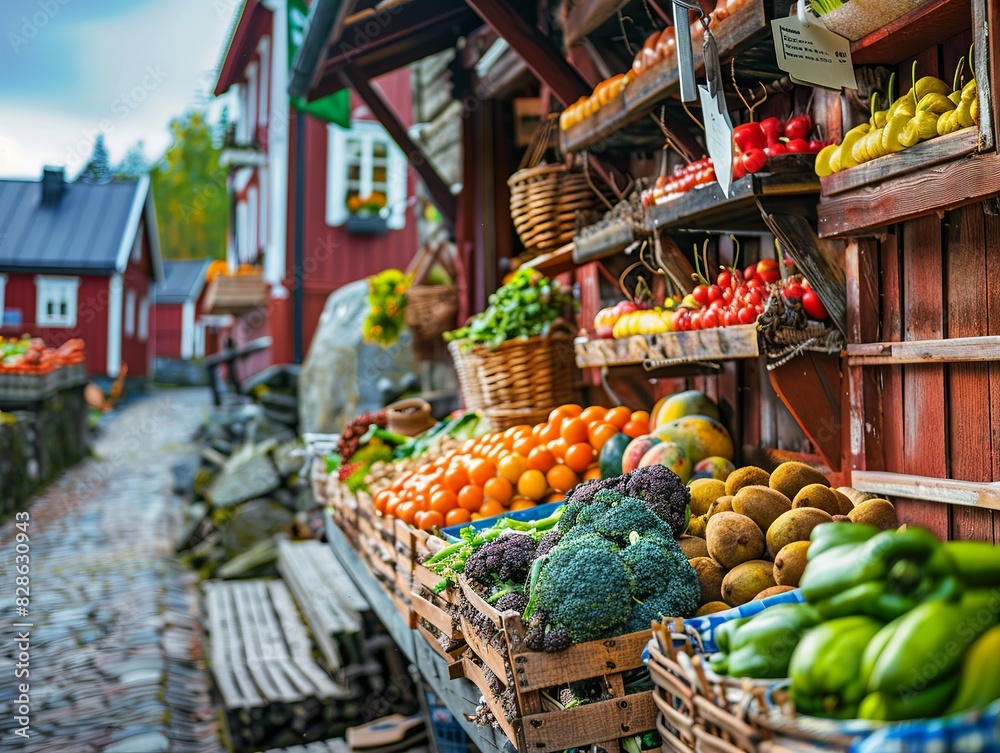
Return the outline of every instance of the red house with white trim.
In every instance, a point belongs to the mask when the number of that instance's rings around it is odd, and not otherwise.
[[[207,258],[190,260],[167,260],[163,261],[164,281],[154,286],[152,297],[155,327],[155,348],[153,355],[168,358],[186,360],[204,357],[206,353],[206,329],[209,323],[201,312],[205,289],[206,275],[210,262]]]
[[[296,352],[305,355],[328,296],[337,288],[391,267],[405,268],[417,250],[417,218],[413,208],[415,176],[397,145],[355,94],[351,95],[351,127],[346,129],[294,111],[287,93],[289,60],[287,0],[244,0],[231,35],[215,89],[217,97],[233,91],[239,102],[235,143],[223,152],[222,161],[230,167],[229,187],[233,208],[228,258],[231,268],[240,263],[261,263],[269,292],[265,315],[243,315],[233,329],[234,339],[241,343],[269,334],[274,340],[267,357],[250,364],[253,371],[272,363],[294,363]],[[413,123],[409,71],[404,69],[379,79],[378,84],[409,125]],[[347,207],[352,196],[365,197],[373,193],[385,194],[387,206],[377,233],[355,221]],[[296,213],[301,210],[301,283],[295,275]],[[295,349],[295,309],[298,296],[301,315],[299,347]],[[295,186],[302,183],[302,196],[296,196]],[[304,155],[297,166],[297,154]]]
[[[0,335],[17,336],[26,333],[43,338],[50,346],[78,336],[86,342],[86,366],[88,374],[115,377],[125,363],[130,376],[147,376],[151,357],[150,296],[152,284],[163,279],[151,190],[148,177],[102,184],[66,183],[62,168],[46,168],[41,181],[0,180]]]

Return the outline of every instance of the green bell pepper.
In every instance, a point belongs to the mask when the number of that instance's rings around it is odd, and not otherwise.
[[[900,694],[878,692],[867,695],[859,705],[858,718],[864,719],[888,721],[900,721],[914,719],[932,718],[940,716],[959,687],[959,674],[955,673],[932,684],[919,692],[908,692]]]
[[[1000,586],[1000,547],[985,542],[963,541],[950,541],[943,544],[955,565],[961,579],[968,587],[979,587]]]
[[[732,619],[719,625],[714,629],[713,638],[717,647],[720,652],[727,653],[732,649],[731,641],[731,637],[736,630],[742,625],[749,621],[750,618],[740,618]]]
[[[961,590],[953,560],[941,543],[930,532],[917,528],[909,528],[904,531],[884,531],[859,544],[846,544],[828,549],[814,558],[811,553],[800,583],[806,601],[812,604],[825,619],[863,614],[885,621],[893,620],[924,601],[955,598]]]
[[[864,616],[851,616],[828,621],[806,632],[793,653],[789,667],[791,682],[790,691],[797,710],[804,714],[839,719],[856,718],[859,704],[866,694],[867,684],[860,671],[863,656],[867,645],[884,626],[880,621]]]
[[[831,549],[842,545],[863,543],[881,532],[873,525],[845,522],[821,524],[812,529],[808,554],[810,560]]]
[[[730,652],[726,660],[726,673],[735,677],[771,678],[786,678],[791,655],[805,631],[819,624],[820,616],[809,604],[781,604],[770,608],[756,615],[735,630],[729,641]]]

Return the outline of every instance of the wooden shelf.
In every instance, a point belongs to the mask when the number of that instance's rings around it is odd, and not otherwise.
[[[874,343],[848,345],[847,352],[850,366],[878,366],[885,365],[981,362],[996,361],[1000,360],[1000,336],[971,337],[931,340]]]
[[[623,94],[588,118],[559,134],[563,152],[575,152],[606,141],[625,126],[638,120],[653,111],[654,107],[676,91],[679,83],[675,56],[654,66],[627,86]],[[724,60],[754,44],[768,34],[769,28],[763,0],[748,0],[739,11],[713,27],[720,57]],[[696,71],[701,74],[703,67],[701,40],[696,40],[692,47]]]
[[[609,257],[627,248],[635,239],[635,234],[631,223],[625,220],[614,220],[594,232],[590,232],[585,236],[578,235],[574,237],[572,257],[577,264],[587,263]]]
[[[1000,157],[996,153],[978,154],[963,153],[944,162],[923,165],[882,180],[875,180],[821,199],[818,211],[818,227],[821,238],[867,234],[884,226],[909,220],[938,211],[945,211],[1000,195],[1000,183],[996,180],[1000,171]],[[948,136],[925,142],[932,149]],[[969,138],[967,133],[958,139]]]
[[[931,501],[938,503],[978,507],[987,509],[1000,510],[1000,482],[974,482],[877,471],[852,471],[852,486],[860,490],[881,495]]]
[[[681,332],[672,332],[653,335],[638,335],[626,338],[597,340],[579,338],[574,342],[577,364],[580,368],[643,365],[649,369],[662,368],[668,366],[759,357],[759,353],[756,324]]]
[[[854,65],[895,64],[913,58],[919,53],[971,27],[972,19],[970,0],[930,0],[853,43],[851,47],[852,61]]]
[[[569,243],[553,251],[535,257],[526,262],[523,266],[536,269],[549,277],[572,270],[575,266],[573,255],[573,244]]]
[[[728,198],[716,182],[692,190],[666,203],[650,207],[646,213],[645,224],[648,230],[676,229],[725,231],[760,230],[765,228],[756,199],[762,196],[775,196],[800,197],[803,201],[802,211],[808,210],[816,203],[811,196],[819,191],[819,181],[814,173],[798,173],[751,174],[733,183]]]

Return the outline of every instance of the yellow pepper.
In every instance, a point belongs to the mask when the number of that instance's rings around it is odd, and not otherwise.
[[[902,151],[905,147],[899,142],[899,137],[902,132],[911,118],[911,116],[904,113],[895,115],[888,121],[882,132],[882,148],[887,153],[892,153]]]
[[[815,171],[819,178],[825,177],[835,172],[832,168],[831,159],[836,151],[840,148],[838,145],[833,144],[823,147],[817,154],[815,164]]]
[[[839,151],[840,161],[840,165],[842,169],[856,166],[859,162],[853,156],[853,151],[855,144],[866,136],[871,127],[869,123],[865,122],[849,130],[845,135]]]
[[[939,115],[956,109],[956,104],[946,96],[939,93],[929,93],[920,99],[916,107],[916,114],[925,111]]]
[[[951,87],[942,80],[936,77],[930,76],[925,76],[918,80],[914,86],[916,97],[918,101],[928,94],[934,93],[943,95],[947,95],[951,91]]]
[[[932,138],[937,135],[937,125],[938,115],[928,111],[922,111],[915,114],[906,125],[899,137],[899,141],[904,148],[908,148],[919,142]]]

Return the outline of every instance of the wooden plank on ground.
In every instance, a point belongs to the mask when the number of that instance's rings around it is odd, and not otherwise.
[[[951,213],[947,219],[947,316],[949,337],[966,337],[978,339],[988,333],[987,292],[983,278],[988,275],[983,213],[981,207],[972,205]],[[947,389],[948,398],[949,478],[988,483],[993,471],[983,460],[981,451],[991,447],[990,425],[982,414],[984,398],[989,396],[989,366],[985,362],[949,365]],[[953,509],[951,516],[951,539],[968,539],[994,542],[993,514],[985,510],[963,507]],[[1000,358],[1000,336],[996,341],[997,358]]]
[[[289,647],[294,640],[297,651],[309,651],[310,645],[304,631],[299,635],[290,630],[276,618],[274,613],[277,606],[273,603],[268,590],[269,582],[259,580],[247,582],[248,591],[259,628],[265,659],[272,674],[283,679],[294,688],[294,694],[300,698],[315,694],[315,688],[309,680],[293,663],[289,655]],[[288,610],[288,626],[298,626],[301,631],[301,625],[298,621],[294,606],[290,603],[284,608]]]
[[[270,639],[261,635],[261,627],[254,612],[253,600],[246,583],[233,583],[231,587],[234,599],[235,611],[246,655],[246,665],[265,698],[272,702],[290,702],[299,698],[299,694],[290,686],[285,678],[271,667],[269,660],[273,651]]]
[[[212,673],[226,708],[236,708],[243,707],[259,700],[258,698],[247,698],[237,685],[229,655],[231,641],[228,636],[228,628],[221,602],[223,595],[221,590],[206,585],[206,607],[208,615],[208,625],[211,643],[210,657]]]
[[[220,633],[218,637],[227,648],[229,667],[242,696],[243,702],[231,708],[242,708],[263,706],[265,702],[247,667],[242,638],[231,591],[225,583],[211,586],[218,594],[218,607],[220,611]]]

